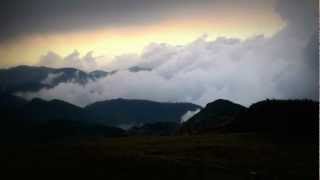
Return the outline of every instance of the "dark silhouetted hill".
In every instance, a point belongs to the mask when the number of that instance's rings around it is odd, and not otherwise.
[[[208,104],[207,105],[207,106],[198,113],[192,117],[187,121],[183,123],[179,130],[179,133],[186,134],[196,134],[217,131],[221,128],[234,121],[238,114],[246,110],[246,108],[238,104],[236,104],[230,101],[220,99]]]
[[[183,114],[184,114],[188,111],[193,111],[202,107],[197,105],[189,103],[166,103],[143,100],[114,99],[106,101],[98,102],[85,107],[85,111],[89,116],[88,118],[100,123],[107,125],[117,126],[126,125],[136,125],[149,123],[162,122],[179,122]]]
[[[36,98],[27,103],[22,109],[21,112],[22,115],[27,118],[34,121],[47,121],[52,119],[59,120],[65,120],[65,119],[77,121],[78,120],[85,120],[83,119],[85,115],[82,109],[82,108],[66,102],[58,100],[47,101],[40,99]]]
[[[226,128],[228,131],[241,132],[262,132],[276,134],[295,136],[302,136],[317,135],[318,124],[319,118],[319,103],[314,101],[308,100],[266,100],[254,104],[249,107],[245,112],[238,116],[236,120]]]
[[[1,118],[0,125],[0,142],[45,142],[60,141],[91,137],[100,137],[121,136],[125,135],[125,131],[115,127],[110,127],[100,124],[88,121],[82,108],[73,105],[59,100],[46,101],[39,99],[35,99],[29,102],[26,101],[18,97],[6,94],[2,94],[0,97],[0,112]]]
[[[167,134],[172,125],[180,121],[182,115],[188,111],[200,108],[200,106],[188,103],[164,103],[140,100],[131,100],[119,99],[95,103],[85,108],[82,108],[60,100],[56,100],[46,101],[38,98],[28,101],[12,95],[6,94],[0,95],[1,133],[1,137],[11,139],[20,139],[17,137],[26,137],[24,139],[35,139],[35,137],[48,137],[43,139],[53,139],[66,136],[71,138],[71,136],[79,137],[92,135],[110,136],[123,135],[124,131],[118,128],[110,128],[115,127],[131,126],[149,123],[164,122],[163,124],[147,125],[143,127],[149,128],[148,134]],[[155,133],[149,131],[154,129]],[[168,121],[172,123],[165,123]]]
[[[243,107],[226,100],[218,100],[208,104],[203,110],[202,110],[182,125],[178,132],[184,134],[218,133],[260,133],[273,135],[278,138],[288,138],[288,136],[295,137],[294,139],[298,137],[317,137],[319,124],[318,120],[319,116],[319,103],[311,100],[267,100],[255,103],[248,108]]]

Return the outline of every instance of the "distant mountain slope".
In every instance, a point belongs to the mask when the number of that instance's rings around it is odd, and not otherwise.
[[[142,100],[114,99],[114,100],[103,101],[92,104],[85,107],[86,113],[90,115],[89,119],[108,125],[119,126],[128,124],[129,125],[135,125],[148,123],[161,122],[179,122],[182,115],[189,111],[193,111],[202,107],[194,104],[188,103],[165,103],[157,102]]]
[[[238,104],[236,104],[230,101],[220,99],[210,103],[203,109],[198,113],[189,119],[188,121],[184,122],[179,130],[179,133],[183,133],[181,134],[188,133],[195,134],[216,131],[220,128],[225,126],[230,123],[236,118],[238,114],[246,110],[246,108]]]
[[[100,124],[86,121],[84,112],[82,108],[73,105],[59,100],[47,101],[39,99],[35,99],[29,102],[17,97],[3,93],[0,97],[0,112],[1,116],[0,125],[0,142],[43,142],[67,140],[75,140],[79,138],[95,137],[98,136],[104,137],[115,136],[121,136],[125,135],[125,131],[114,127],[110,127]]]
[[[30,101],[25,101],[24,99],[8,94],[0,95],[0,113],[5,114],[8,110],[12,116],[13,119],[22,119],[30,121],[39,121],[43,122],[53,120],[70,120],[96,123],[113,126],[130,125],[139,125],[147,123],[164,122],[180,122],[181,116],[187,112],[201,108],[200,106],[189,103],[165,103],[142,100],[114,99],[95,103],[83,108],[74,105],[60,100],[47,101],[37,98]]]
[[[43,137],[42,141],[49,139],[60,139],[64,137],[72,138],[94,136],[121,136],[126,135],[124,131],[113,126],[122,127],[126,125],[133,126],[149,123],[153,125],[143,126],[148,134],[157,134],[162,135],[167,134],[172,128],[172,124],[176,125],[180,120],[182,115],[189,111],[195,110],[202,107],[188,103],[164,103],[141,100],[132,100],[118,99],[95,103],[83,108],[58,100],[47,101],[39,99],[34,99],[30,101],[26,101],[18,97],[8,94],[2,94],[0,97],[0,112],[1,116],[0,125],[0,141],[7,138],[17,140],[23,136],[25,140],[33,140],[37,137]]]
[[[2,120],[11,120],[41,122],[46,122],[52,120],[80,120],[84,117],[84,113],[82,109],[72,104],[67,103],[63,101],[57,100],[47,101],[37,98],[30,101],[27,101],[19,97],[14,96],[9,94],[0,94],[0,112]]]
[[[116,70],[109,72],[104,71],[100,70],[93,71],[88,73],[78,69],[72,68],[53,68],[45,67],[27,66],[24,65],[6,69],[0,69],[0,93],[12,93],[30,91],[37,91],[43,88],[51,88],[61,83],[69,82],[73,82],[81,84],[84,84],[91,80],[97,80],[106,76],[111,75],[117,72]],[[127,70],[131,72],[147,71],[151,71],[152,69],[135,66],[132,67]]]
[[[36,98],[27,103],[22,109],[21,112],[22,115],[27,118],[34,121],[39,121],[44,122],[42,121],[59,120],[68,120],[79,121],[83,121],[84,115],[85,115],[83,111],[80,107],[59,100],[45,101],[41,99]]]
[[[73,81],[72,82],[83,84],[90,80],[95,80],[106,76],[110,73],[103,71],[94,71],[90,73],[85,72],[77,69],[71,68],[63,68],[57,69],[45,67],[21,66],[16,67],[7,69],[0,69],[0,93],[11,93],[27,91],[37,91],[43,88],[47,88],[54,87],[60,83]]]

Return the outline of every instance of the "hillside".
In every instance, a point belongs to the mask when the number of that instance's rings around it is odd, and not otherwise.
[[[84,108],[79,107],[69,103],[59,100],[46,101],[41,99],[34,99],[30,101],[8,94],[2,94],[0,97],[0,113],[2,116],[0,131],[1,129],[1,140],[26,141],[41,137],[43,142],[46,139],[69,139],[70,137],[111,136],[121,136],[127,134],[119,128],[129,128],[136,125],[143,125],[147,123],[156,123],[169,121],[172,124],[180,122],[181,116],[187,112],[202,107],[188,103],[164,103],[141,100],[132,100],[118,99],[95,103]],[[148,130],[148,134],[167,134],[171,127],[170,125],[167,130],[161,125],[159,130],[152,128]],[[150,133],[150,130],[155,131]],[[143,127],[149,127],[147,125]]]
[[[186,134],[198,134],[212,132],[217,131],[221,128],[232,122],[237,116],[237,115],[246,110],[246,108],[238,104],[236,104],[230,101],[220,99],[210,103],[203,109],[198,113],[189,119],[188,121],[184,122],[179,130],[179,133]]]
[[[317,135],[319,112],[319,103],[311,100],[267,100],[258,102],[253,104],[248,108],[233,103],[225,100],[217,100],[209,104],[199,112],[182,125],[178,132],[182,134],[192,134],[215,133],[230,133],[234,132],[241,133],[261,133],[272,134],[279,138],[280,137],[286,138],[288,136],[303,138],[305,136],[315,138]]]
[[[46,101],[41,99],[36,98],[30,101],[25,101],[24,99],[8,94],[4,94],[0,96],[0,112],[3,114],[8,114],[7,119],[22,119],[30,121],[40,121],[42,122],[52,120],[67,120],[82,121],[90,123],[97,123],[111,126],[132,125],[141,125],[146,123],[165,122],[180,122],[181,116],[187,112],[201,108],[200,106],[189,103],[166,103],[143,100],[135,100],[121,99],[109,100],[92,104],[84,108],[79,107],[69,103],[59,100]]]
[[[96,122],[102,123],[107,125],[118,126],[131,126],[143,124],[147,123],[162,122],[180,122],[181,117],[187,112],[196,110],[201,108],[200,106],[190,103],[167,103],[142,100],[115,99],[114,100],[110,100],[99,102],[89,105],[85,109],[86,113],[89,115],[88,119],[92,119]]]
[[[100,137],[105,137],[122,136],[126,135],[126,132],[118,128],[105,126],[97,123],[87,122],[84,120],[85,115],[82,108],[76,106],[59,100],[45,101],[38,98],[28,102],[18,97],[6,94],[4,94],[0,96],[0,112],[1,116],[0,137],[0,142],[13,143],[43,142],[64,141],[75,140],[79,138]]]
[[[318,135],[317,130],[319,126],[319,103],[314,101],[308,100],[267,100],[259,102],[253,104],[232,123],[226,128],[230,131],[237,132],[262,132],[285,135],[296,136],[310,136],[314,137]]]

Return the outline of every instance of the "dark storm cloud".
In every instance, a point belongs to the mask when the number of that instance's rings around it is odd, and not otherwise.
[[[0,37],[2,40],[11,38],[26,34],[39,33],[45,33],[69,31],[85,30],[98,27],[99,26],[112,26],[133,25],[150,24],[176,13],[177,9],[182,8],[188,8],[188,6],[205,6],[206,3],[213,2],[204,0],[200,1],[182,0],[102,0],[30,0],[26,1],[16,0],[6,0],[1,1],[0,10],[0,20],[1,24]]]

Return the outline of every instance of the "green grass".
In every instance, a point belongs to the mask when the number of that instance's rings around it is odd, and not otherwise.
[[[107,138],[84,140],[79,143],[68,144],[24,145],[2,145],[0,159],[5,168],[3,170],[12,176],[19,175],[27,176],[54,177],[60,177],[69,176],[73,178],[80,178],[133,179],[253,179],[317,179],[318,164],[317,145],[315,144],[301,142],[291,143],[272,142],[269,138],[258,136],[254,134],[229,134],[226,135],[184,136],[168,137],[137,137]]]

